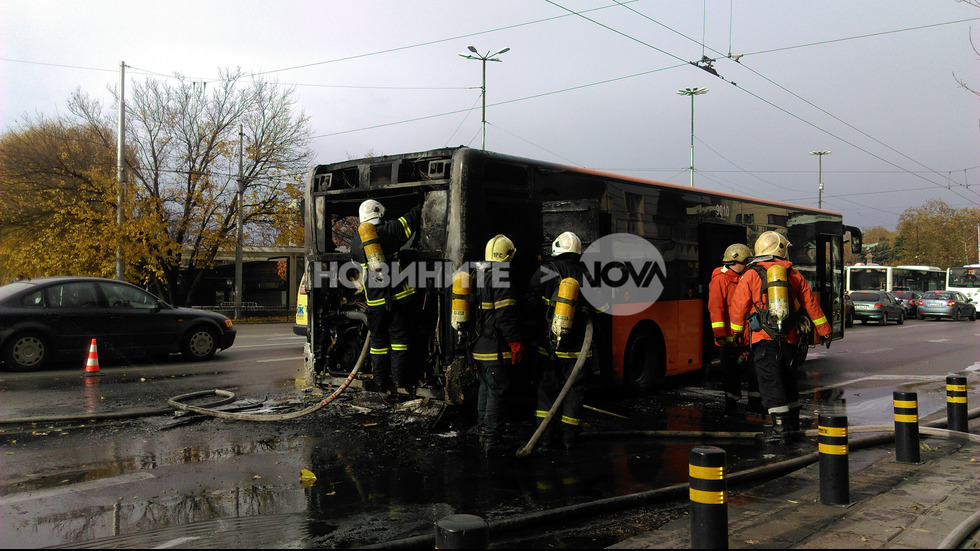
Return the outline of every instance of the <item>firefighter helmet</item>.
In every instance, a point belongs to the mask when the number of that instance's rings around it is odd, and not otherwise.
[[[787,255],[787,250],[791,243],[782,234],[772,231],[767,231],[760,235],[755,244],[755,256],[772,256],[785,259]]]
[[[359,223],[372,222],[375,226],[380,224],[385,212],[384,206],[379,202],[373,199],[369,199],[362,202],[359,208]]]
[[[730,245],[725,251],[723,257],[723,264],[727,264],[737,262],[744,264],[747,263],[752,254],[751,250],[744,244],[739,243]]]
[[[555,256],[566,253],[570,253],[581,254],[581,242],[579,238],[574,232],[566,231],[557,237],[552,244],[552,255]]]
[[[491,261],[506,262],[511,260],[516,253],[516,249],[513,243],[509,238],[502,234],[498,234],[487,242],[485,250],[485,261]]]

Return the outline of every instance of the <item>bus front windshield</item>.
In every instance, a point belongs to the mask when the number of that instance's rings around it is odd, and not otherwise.
[[[980,279],[977,272],[980,271],[980,268],[950,268],[949,287],[958,287],[975,288],[980,287]]]

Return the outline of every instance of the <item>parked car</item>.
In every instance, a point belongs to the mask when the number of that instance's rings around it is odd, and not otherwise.
[[[902,291],[893,291],[893,294],[898,298],[902,300],[906,313],[906,318],[911,319],[916,317],[918,300],[919,300],[923,294],[917,291],[904,290]]]
[[[210,360],[218,350],[228,349],[234,343],[236,332],[229,318],[218,313],[195,309],[172,306],[137,286],[116,280],[86,277],[48,277],[11,283],[0,288],[0,356],[6,369],[17,371],[40,370],[58,360],[76,360],[82,364],[92,339],[96,339],[99,354],[118,357],[158,355],[180,352],[190,360]]]
[[[855,307],[854,319],[866,324],[869,321],[876,321],[881,325],[885,325],[889,321],[896,321],[900,326],[905,320],[905,309],[901,301],[891,293],[877,290],[851,291],[850,298]]]
[[[308,302],[307,287],[308,283],[306,273],[302,278],[297,292],[297,296],[295,320],[293,327],[294,334],[305,337],[308,333],[308,314],[307,310]]]
[[[853,302],[850,297],[849,293],[845,293],[844,298],[844,321],[845,327],[852,327],[853,325],[855,308]]]
[[[930,291],[925,293],[917,303],[917,319],[931,318],[940,319],[945,317],[957,321],[967,317],[970,321],[976,320],[976,304],[961,292],[945,291]]]

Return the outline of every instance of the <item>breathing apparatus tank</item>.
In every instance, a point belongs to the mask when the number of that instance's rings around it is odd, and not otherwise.
[[[784,331],[783,324],[789,317],[791,308],[790,302],[791,300],[786,268],[778,264],[774,264],[766,268],[768,309],[770,320],[776,324],[780,332]]]
[[[464,271],[459,271],[453,275],[452,286],[451,315],[451,326],[460,333],[468,328],[471,317],[470,306],[470,295],[472,283],[470,274]]]
[[[358,231],[369,268],[373,271],[380,272],[385,262],[385,258],[375,225],[369,221],[359,224]]]
[[[556,349],[560,343],[561,339],[571,331],[574,319],[575,309],[579,293],[580,285],[576,279],[568,277],[561,280],[558,289],[551,329],[552,336]]]

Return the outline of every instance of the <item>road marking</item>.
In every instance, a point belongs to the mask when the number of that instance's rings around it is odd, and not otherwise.
[[[193,541],[201,539],[200,537],[181,537],[168,541],[157,546],[151,549],[163,549],[174,548],[180,545]]]
[[[283,361],[301,360],[305,358],[303,356],[299,356],[300,357],[277,358],[257,360],[256,363],[263,363]]]
[[[156,477],[150,473],[138,472],[130,474],[84,482],[70,486],[20,493],[0,498],[0,505],[4,506],[25,501],[41,499],[69,494],[86,492],[119,485],[132,483]]]
[[[301,343],[269,343],[267,344],[245,345],[233,345],[233,348],[237,349],[248,348],[282,348],[295,346]]]
[[[834,389],[843,387],[861,382],[870,381],[907,380],[930,381],[937,381],[944,380],[939,376],[909,375],[873,375],[841,382],[826,386],[809,389],[800,391],[800,394],[812,394],[819,391]]]
[[[861,352],[861,354],[872,354],[876,353],[890,351],[895,349],[890,347],[886,347],[884,348],[874,349]]]
[[[944,339],[928,340],[927,342],[935,343],[948,342],[952,339],[946,338],[942,338]]]

